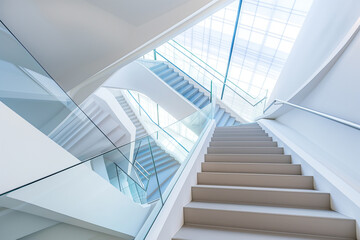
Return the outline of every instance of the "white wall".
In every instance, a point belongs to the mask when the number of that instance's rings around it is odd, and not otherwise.
[[[299,88],[306,82],[329,56],[341,41],[355,22],[359,17],[360,9],[360,2],[356,0],[349,0],[345,1],[335,0],[314,0],[311,8],[285,65],[282,71],[274,89],[269,99],[269,103],[276,98],[283,100],[287,100]]]
[[[142,93],[150,98],[155,102],[162,106],[165,110],[177,119],[183,119],[198,110],[191,103],[187,101],[178,93],[147,68],[141,64],[137,62],[133,62],[119,70],[114,74],[104,83],[103,87],[108,87],[122,89],[128,89],[136,91]]]
[[[356,123],[360,124],[359,108],[360,104],[360,70],[359,66],[360,58],[360,1],[314,1],[314,5],[302,30],[271,98],[289,101],[302,106]],[[302,153],[305,166],[306,174],[315,175],[315,182],[318,189],[331,192],[333,209],[360,221],[360,158],[360,131],[333,121],[290,107],[282,107],[268,116],[275,119],[264,123],[271,128],[275,132],[282,133],[293,145],[292,151],[296,148]]]
[[[149,208],[136,204],[96,173],[87,165],[87,164],[83,164],[17,190],[10,193],[0,199],[0,206],[11,208],[63,222],[121,237],[135,236],[145,220],[147,216]],[[0,151],[1,155],[0,162],[0,194],[33,181],[80,162],[77,159],[8,108],[0,102]],[[138,216],[135,218],[128,218],[134,215]]]
[[[360,160],[359,162],[360,150],[359,146],[360,140],[360,131],[299,110],[293,110],[276,119],[277,121],[294,129],[309,139],[309,140],[328,152],[335,158],[334,163],[327,160],[327,164],[331,164],[343,178],[360,191],[360,177],[359,173],[360,167]],[[310,108],[360,124],[360,115],[358,110],[360,105],[360,71],[358,64],[360,61],[360,36],[359,32],[353,41],[330,71],[303,101],[299,105]]]

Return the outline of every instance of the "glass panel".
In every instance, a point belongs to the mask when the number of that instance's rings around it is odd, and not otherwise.
[[[0,38],[1,42],[0,59],[0,100],[10,108],[30,123],[80,160],[88,159],[114,148],[115,146],[89,118],[41,67],[0,22]],[[97,115],[97,111],[89,114]]]
[[[124,234],[118,222],[124,221],[124,215],[129,225],[136,225],[141,230],[132,237],[143,240],[173,188],[202,136],[207,129],[214,113],[216,101],[182,120],[172,124],[152,134],[100,155],[28,185],[19,188],[0,196],[0,239],[15,239],[30,236],[34,239],[43,234],[50,238],[56,234],[56,230],[66,228],[78,231],[89,231],[93,234],[100,234],[93,229],[107,229]],[[128,207],[133,209],[134,205],[129,204],[129,200],[136,204],[142,205],[141,209],[136,216],[131,217]],[[8,228],[9,224],[16,224],[16,228]]]
[[[220,99],[221,97],[222,91],[224,84],[223,80],[224,76],[204,62],[194,54],[179,44],[175,41],[169,41],[157,49],[156,48],[157,59],[166,61],[185,74],[201,87],[205,89],[206,91],[211,92],[215,89],[220,89],[215,96]],[[267,94],[267,92],[254,87],[256,96],[254,97],[230,81],[228,81],[224,90],[223,103],[224,103],[247,121],[253,121],[256,117],[261,115]],[[144,60],[139,61],[147,67],[152,67],[155,61]]]

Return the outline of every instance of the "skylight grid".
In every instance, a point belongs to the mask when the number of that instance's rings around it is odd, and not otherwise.
[[[306,1],[302,0],[302,4],[299,4],[300,0],[286,1],[265,1],[245,0],[242,5],[232,59],[228,76],[229,80],[254,96],[260,95],[261,90],[267,90],[271,92],[277,80],[301,28],[301,26],[306,16],[307,11],[311,4],[311,0]]]
[[[313,0],[243,0],[236,30],[234,29],[236,24],[239,1],[235,1],[229,5],[173,39],[190,51],[224,76],[227,74],[226,85],[223,84],[224,90],[221,94],[223,101],[231,107],[240,111],[239,106],[245,104],[238,93],[248,93],[255,101],[263,99],[266,94],[270,95],[283,68],[304,22]],[[218,92],[223,89],[218,87]]]
[[[214,14],[183,33],[179,35],[175,38],[176,41],[184,46],[200,58],[222,74],[225,74],[229,55],[229,50],[231,45],[237,13],[238,3],[239,2],[235,1],[233,3]]]

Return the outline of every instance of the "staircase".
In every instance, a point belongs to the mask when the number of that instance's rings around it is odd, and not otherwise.
[[[172,178],[180,166],[179,162],[176,160],[156,144],[155,140],[150,137],[148,143],[148,138],[142,139],[140,144],[140,140],[137,141],[135,148],[136,156],[136,160],[150,175],[150,179],[147,191],[147,201],[150,202],[157,199],[160,197],[157,185],[157,182],[155,174],[154,164],[152,160],[152,156],[153,156],[156,168],[156,172],[158,176],[161,192],[163,193],[170,182]],[[119,96],[117,99],[121,106],[135,126],[136,128],[136,139],[141,139],[142,138],[148,135],[146,131],[132,110],[123,96]],[[140,175],[142,181],[145,182],[144,176]],[[151,149],[152,155],[150,151],[149,143],[150,142]],[[138,149],[139,145],[141,147]]]
[[[313,176],[301,176],[301,165],[291,163],[291,156],[283,154],[283,149],[278,147],[259,125],[255,123],[232,127],[217,127],[210,143],[202,168],[202,172],[198,173],[198,185],[192,187],[192,201],[184,207],[184,225],[173,238],[173,240],[201,240],[228,239],[226,240],[245,239],[249,240],[256,239],[356,239],[355,221],[330,209],[330,193],[314,190]]]
[[[102,130],[105,135],[117,146],[120,146],[127,132],[127,131],[118,124],[118,120],[113,118],[110,112],[100,106],[97,102],[90,98],[80,106],[83,110],[93,122],[92,122],[85,117],[79,109],[76,109],[65,118],[48,136],[65,149],[81,160],[91,157],[114,147],[100,132],[98,128]],[[97,125],[97,128],[93,125]],[[89,146],[93,146],[90,149]]]
[[[149,68],[152,71],[160,78],[176,91],[187,99],[197,107],[201,109],[208,105],[210,102],[210,98],[203,93],[197,88],[186,80],[176,72],[166,64],[162,63]],[[216,106],[215,117],[216,123],[218,127],[226,126],[230,126],[239,125],[239,122],[227,112],[217,104]]]

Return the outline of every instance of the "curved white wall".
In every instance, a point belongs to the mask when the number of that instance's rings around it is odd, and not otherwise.
[[[360,2],[356,0],[341,1],[337,0],[315,0],[309,12],[297,39],[272,93],[269,99],[268,103],[277,98],[282,100],[286,100],[296,92],[303,84],[307,82],[318,69],[328,58],[341,42],[360,15]]]
[[[360,120],[359,108],[360,104],[360,70],[359,66],[360,58],[360,1],[328,1],[320,0],[314,2],[314,6],[295,45],[292,53],[270,99],[279,99],[292,102],[296,104],[359,124]],[[315,183],[318,189],[331,192],[332,198],[332,207],[336,210],[360,221],[360,158],[360,131],[333,121],[290,107],[283,107],[268,116],[275,120],[260,120],[267,128],[280,133],[302,153],[312,160],[306,163],[305,170],[307,174],[315,175]],[[273,107],[269,110],[270,114],[277,107]]]

